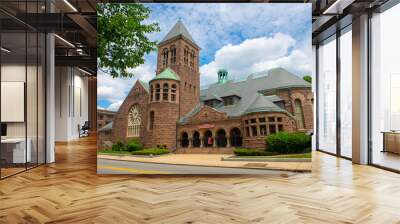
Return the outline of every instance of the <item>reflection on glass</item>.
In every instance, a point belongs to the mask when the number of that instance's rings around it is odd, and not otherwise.
[[[332,153],[336,153],[336,42],[334,36],[332,41],[320,46],[318,50],[319,58],[318,62],[319,68],[319,72],[318,81],[320,92],[319,90],[318,97],[319,102],[318,105],[318,117],[319,115],[318,133],[319,149]]]
[[[400,21],[400,5],[397,5],[392,8],[380,14],[375,15],[372,19],[372,50],[375,54],[372,54],[372,78],[371,82],[372,94],[371,104],[372,112],[372,162],[378,165],[398,170],[400,170],[400,107],[399,103],[400,89],[400,67],[399,58],[400,46],[399,42],[400,38],[400,29],[397,23]]]
[[[341,145],[340,149],[341,151],[341,155],[350,158],[352,157],[352,34],[351,30],[341,35],[340,40],[340,67],[341,71],[340,76],[340,109],[341,131]]]
[[[25,170],[26,162],[29,162],[31,153],[29,145],[26,140],[26,136],[25,103],[26,75],[26,37],[25,33],[2,33],[1,38],[1,45],[10,51],[2,51],[1,72],[1,122],[6,130],[2,135],[1,145],[2,177],[8,176]]]

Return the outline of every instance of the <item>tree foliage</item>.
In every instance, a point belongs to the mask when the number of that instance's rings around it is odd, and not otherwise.
[[[149,16],[151,10],[141,4],[137,3],[122,4],[118,3],[98,3],[98,15],[97,19],[98,23],[98,38],[97,42],[98,58],[98,67],[104,69],[113,77],[131,77],[135,75],[127,70],[130,68],[134,68],[144,63],[144,55],[156,49],[156,42],[150,41],[148,37],[149,34],[160,31],[159,27],[157,23],[144,23]]]
[[[308,75],[305,75],[303,78],[303,80],[308,81],[306,82],[312,83],[312,77]]]

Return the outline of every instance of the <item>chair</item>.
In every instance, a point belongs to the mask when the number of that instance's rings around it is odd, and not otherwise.
[[[84,125],[81,128],[79,124],[78,126],[79,132],[79,138],[83,137],[87,137],[89,136],[89,132],[90,126],[89,121],[85,121]]]

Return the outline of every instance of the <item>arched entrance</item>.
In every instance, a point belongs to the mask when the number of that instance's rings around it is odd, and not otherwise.
[[[241,147],[242,145],[242,139],[241,132],[239,128],[233,128],[232,130],[231,128],[230,134],[230,138],[231,146],[234,147]]]
[[[204,133],[203,143],[204,147],[212,147],[213,145],[213,139],[212,132],[209,130]]]
[[[192,140],[192,143],[193,147],[200,147],[201,144],[200,135],[198,131],[197,131],[195,132],[194,132]]]
[[[181,136],[181,147],[186,148],[189,146],[189,138],[187,132],[183,132]]]
[[[217,131],[217,137],[216,139],[217,147],[226,147],[227,145],[226,133],[224,129],[221,129]]]

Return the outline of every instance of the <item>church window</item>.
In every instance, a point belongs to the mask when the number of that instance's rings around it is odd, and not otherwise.
[[[169,91],[169,85],[166,83],[164,83],[163,88],[163,101],[168,101]]]
[[[175,64],[176,62],[176,49],[175,45],[173,45],[170,50],[171,50],[171,64]]]
[[[277,132],[276,129],[276,125],[274,124],[270,124],[269,127],[269,132],[271,135],[276,133]]]
[[[176,101],[176,84],[173,84],[171,88],[171,101]]]
[[[156,84],[156,89],[155,100],[158,101],[160,100],[160,84]]]
[[[188,65],[189,57],[189,48],[186,46],[185,45],[184,52],[184,64],[187,65]]]
[[[150,112],[149,121],[149,130],[153,130],[154,122],[155,112],[153,111]]]
[[[139,107],[137,105],[133,105],[129,111],[128,118],[128,124],[127,137],[139,137],[140,133],[140,128],[141,120],[139,111]]]
[[[257,136],[257,126],[251,126],[251,136]]]
[[[193,49],[190,54],[190,67],[194,68],[195,53]]]
[[[154,99],[153,100],[154,96],[154,92],[153,85],[151,85],[150,88],[150,101],[152,102]]]
[[[262,125],[258,126],[260,127],[260,135],[262,136],[266,136],[267,134],[267,130],[266,125]]]
[[[163,52],[163,65],[166,66],[168,65],[168,49],[164,49]]]
[[[294,114],[297,122],[298,128],[299,129],[304,129],[304,117],[303,110],[301,105],[301,101],[298,99],[296,99],[294,103],[295,103],[295,108],[294,112],[295,112]]]

